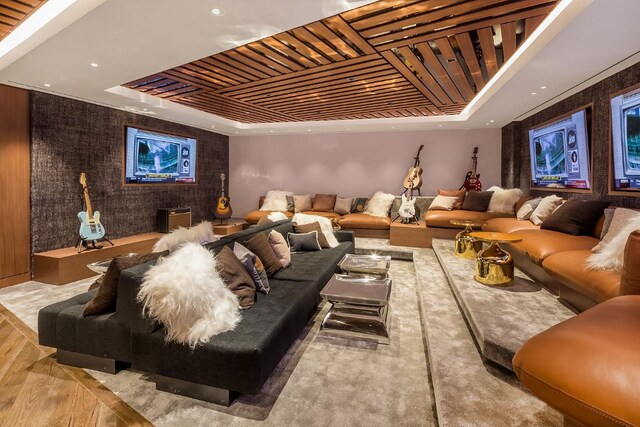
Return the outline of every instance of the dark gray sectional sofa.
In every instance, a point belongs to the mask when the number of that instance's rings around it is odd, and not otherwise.
[[[218,335],[209,342],[192,351],[187,346],[165,342],[165,328],[142,316],[142,306],[135,299],[144,274],[151,264],[144,264],[124,271],[120,277],[116,309],[114,313],[84,317],[81,313],[95,291],[90,291],[44,308],[39,312],[38,323],[40,344],[58,349],[58,362],[114,373],[123,365],[154,375],[159,389],[228,405],[237,393],[257,393],[300,334],[316,311],[320,301],[319,292],[336,271],[338,262],[345,254],[354,252],[354,233],[341,230],[335,234],[340,243],[338,247],[315,252],[293,253],[291,266],[278,272],[270,279],[271,291],[268,295],[258,294],[256,304],[250,309],[242,312],[242,319],[235,330]],[[274,228],[285,236],[294,229],[289,219],[279,222],[257,226],[229,236],[207,246],[215,254],[226,245],[245,241],[257,232],[268,232]]]

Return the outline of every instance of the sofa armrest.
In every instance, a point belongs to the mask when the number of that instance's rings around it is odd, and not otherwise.
[[[337,230],[339,231],[334,231],[334,234],[338,242],[351,242],[355,244],[355,232],[350,230]]]
[[[640,259],[640,230],[636,230],[629,235],[624,252],[624,261],[620,285],[620,295],[640,295],[640,263],[638,263],[638,259]]]

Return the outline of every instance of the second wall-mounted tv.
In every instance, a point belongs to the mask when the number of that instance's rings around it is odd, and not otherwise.
[[[640,88],[611,98],[613,166],[614,190],[623,191],[640,191]]]
[[[590,181],[589,146],[587,123],[587,109],[583,109],[572,114],[530,130],[529,134],[531,167],[531,188],[582,189],[587,190],[591,188]]]
[[[131,127],[125,127],[125,171],[124,176],[125,184],[196,184],[196,139],[192,138],[173,135]]]

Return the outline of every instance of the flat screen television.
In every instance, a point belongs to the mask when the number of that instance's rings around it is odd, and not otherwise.
[[[624,94],[611,98],[612,135],[613,190],[626,191],[640,191],[640,89],[635,89]]]
[[[590,171],[587,120],[587,109],[583,109],[537,128],[531,129],[529,133],[531,168],[531,188],[547,188],[590,189]]]
[[[131,127],[125,127],[125,167],[124,180],[125,184],[196,184],[196,139],[192,138],[173,135]]]

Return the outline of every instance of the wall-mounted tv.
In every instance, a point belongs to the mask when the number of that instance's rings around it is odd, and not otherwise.
[[[173,135],[131,127],[125,127],[125,151],[124,180],[125,184],[194,184],[196,180],[196,139],[192,138]]]
[[[583,109],[537,128],[531,129],[529,133],[531,168],[531,188],[545,188],[590,189],[590,174],[589,149],[587,123],[587,109]]]
[[[624,94],[611,98],[612,132],[612,142],[613,184],[614,190],[627,191],[640,191],[640,89],[635,89]]]

